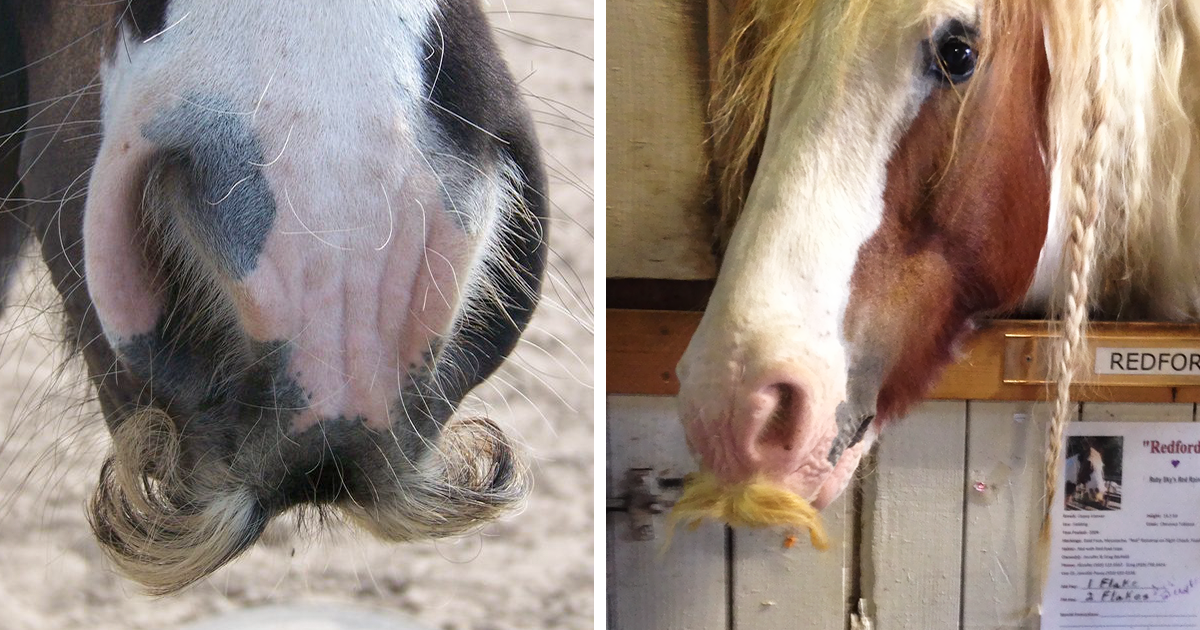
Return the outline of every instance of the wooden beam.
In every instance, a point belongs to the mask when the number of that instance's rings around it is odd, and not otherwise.
[[[649,311],[610,309],[607,314],[607,393],[674,396],[680,387],[673,371],[703,315],[697,312]],[[1052,324],[1044,321],[996,320],[985,323],[966,345],[961,359],[947,368],[927,398],[947,400],[1048,400],[1055,396],[1052,383],[1005,383],[1004,364],[1006,347],[1015,336],[1045,336]],[[1182,383],[1178,388],[1160,379],[1158,384],[1146,386],[1102,386],[1085,383],[1072,388],[1074,399],[1087,402],[1200,402],[1200,386]],[[1139,323],[1094,323],[1090,331],[1093,338],[1119,338],[1127,345],[1132,340],[1145,340],[1150,347],[1164,347],[1174,340],[1194,344],[1200,337],[1200,326],[1186,325]]]
[[[668,0],[612,0],[605,5],[609,27],[606,67],[608,120],[620,122],[606,127],[607,182],[606,226],[607,276],[617,278],[667,278],[681,280],[707,280],[716,276],[716,262],[711,252],[712,218],[707,118],[709,67],[708,35],[710,28],[707,2]]]
[[[607,313],[607,394],[633,394],[673,396],[678,392],[679,384],[675,374],[675,366],[696,329],[701,314],[693,312],[616,310],[610,309]]]

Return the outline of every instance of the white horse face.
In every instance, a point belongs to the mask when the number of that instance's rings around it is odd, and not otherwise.
[[[1041,155],[1046,72],[1039,25],[1012,20],[1004,51],[994,51],[986,68],[978,65],[986,34],[995,29],[976,2],[950,1],[904,8],[877,2],[867,7],[850,56],[835,41],[845,19],[843,3],[818,3],[806,36],[778,68],[762,155],[703,320],[678,367],[681,411],[690,444],[705,466],[730,483],[764,476],[823,506],[841,493],[884,418],[893,417],[924,391],[975,314],[1016,303],[1032,276],[1046,228],[1049,186]]]
[[[391,541],[459,534],[518,504],[529,485],[510,442],[487,420],[448,420],[465,394],[494,370],[513,348],[536,303],[545,255],[545,181],[528,115],[475,0],[382,0],[374,2],[135,0],[85,8],[50,1],[22,15],[27,36],[107,11],[96,32],[112,33],[101,62],[103,140],[92,168],[82,223],[83,261],[69,232],[59,258],[85,270],[89,302],[82,307],[69,279],[59,282],[69,313],[82,331],[98,320],[103,337],[83,345],[115,442],[90,514],[98,536],[124,570],[157,592],[171,591],[207,574],[253,543],[270,518],[299,503],[334,504],[368,530]],[[54,84],[75,69],[60,57],[30,68],[31,84]],[[78,208],[65,206],[65,230],[78,229]]]

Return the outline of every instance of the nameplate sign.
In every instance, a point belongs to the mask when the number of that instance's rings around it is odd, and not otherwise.
[[[1094,370],[1097,374],[1152,375],[1200,375],[1200,348],[1124,348],[1098,347],[1096,351]]]
[[[1092,334],[1088,340],[1088,354],[1074,378],[1078,385],[1170,387],[1200,385],[1200,337],[1194,330],[1187,335],[1139,336],[1115,332],[1106,334]],[[1040,384],[1053,383],[1056,377],[1055,362],[1058,340],[1049,331],[1045,334],[1024,334],[1006,335],[1003,382],[1015,384]]]

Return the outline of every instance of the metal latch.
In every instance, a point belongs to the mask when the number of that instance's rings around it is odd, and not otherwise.
[[[668,512],[682,493],[683,477],[659,477],[652,468],[633,468],[626,471],[620,485],[620,498],[609,503],[608,508],[627,512],[630,526],[630,537],[637,541],[646,541],[656,539],[654,516]]]

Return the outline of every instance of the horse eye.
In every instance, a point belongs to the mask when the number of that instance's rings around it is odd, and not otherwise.
[[[965,81],[973,74],[977,59],[977,52],[972,45],[968,28],[955,21],[930,43],[931,54],[929,74],[947,83],[956,84]]]

